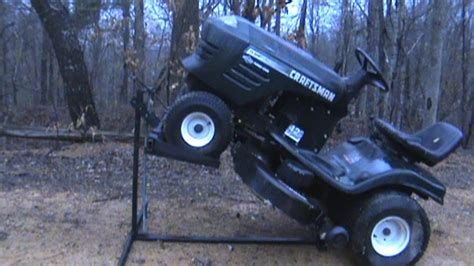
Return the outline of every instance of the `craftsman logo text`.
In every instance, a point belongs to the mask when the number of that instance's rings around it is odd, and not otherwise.
[[[327,89],[323,87],[314,81],[302,74],[295,70],[292,70],[289,75],[290,78],[302,85],[308,88],[314,92],[327,100],[331,102],[334,101],[335,95],[336,94]]]

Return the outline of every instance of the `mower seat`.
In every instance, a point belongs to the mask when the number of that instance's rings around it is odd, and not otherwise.
[[[439,122],[429,127],[412,134],[406,133],[397,129],[390,124],[380,119],[376,119],[375,125],[379,132],[391,141],[401,146],[408,156],[424,163],[430,166],[433,166],[445,158],[455,149],[460,145],[463,135],[459,129],[450,124],[442,122]]]

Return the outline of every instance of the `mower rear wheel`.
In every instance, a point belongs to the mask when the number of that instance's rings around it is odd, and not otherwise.
[[[429,221],[423,208],[412,198],[408,194],[389,191],[379,193],[375,194],[356,207],[352,211],[351,224],[350,228],[351,234],[351,244],[352,250],[356,258],[357,263],[361,265],[413,265],[420,259],[427,247],[430,236],[430,228]]]
[[[164,134],[167,141],[173,144],[190,148],[202,154],[214,156],[218,156],[226,149],[232,138],[233,133],[232,114],[230,110],[222,100],[216,96],[206,92],[196,91],[185,94],[179,97],[169,110],[164,119]]]

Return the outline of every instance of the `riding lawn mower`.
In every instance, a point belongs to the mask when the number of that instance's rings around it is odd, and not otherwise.
[[[338,122],[348,114],[348,106],[367,84],[386,92],[390,89],[378,66],[366,52],[358,48],[355,54],[360,66],[359,70],[347,77],[342,77],[310,55],[296,46],[240,17],[226,16],[207,20],[202,28],[201,37],[195,52],[182,61],[187,73],[186,81],[188,90],[175,101],[147,142],[150,148],[154,142],[162,141],[210,158],[218,158],[223,151],[230,147],[235,170],[246,184],[261,198],[304,225],[312,226],[320,240],[328,247],[341,248],[349,246],[357,262],[364,265],[408,265],[416,263],[427,248],[430,235],[429,219],[417,199],[431,199],[442,205],[447,187],[426,170],[444,159],[458,147],[463,137],[459,129],[447,123],[440,122],[412,134],[397,129],[379,118],[373,121],[373,132],[367,137],[354,137],[330,149],[322,149]]]

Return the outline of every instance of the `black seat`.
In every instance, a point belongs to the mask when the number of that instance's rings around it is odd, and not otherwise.
[[[459,129],[448,123],[440,122],[413,134],[402,132],[383,120],[377,119],[375,124],[379,132],[392,141],[402,146],[409,156],[430,166],[433,166],[445,158],[460,145],[463,135]]]

